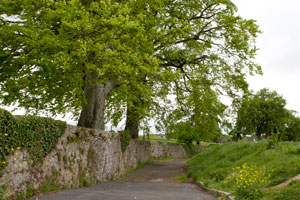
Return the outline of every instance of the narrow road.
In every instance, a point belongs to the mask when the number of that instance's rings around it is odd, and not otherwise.
[[[136,171],[127,177],[120,181],[115,181],[98,184],[88,188],[84,188],[61,191],[55,194],[49,194],[33,199],[44,200],[215,200],[218,199],[200,190],[196,185],[189,183],[179,183],[175,177],[184,173],[184,171],[186,160],[175,160],[171,161],[154,161],[147,165],[143,168]]]

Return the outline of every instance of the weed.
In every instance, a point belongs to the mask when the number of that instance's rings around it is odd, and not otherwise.
[[[188,180],[188,178],[186,174],[184,173],[185,174],[181,174],[175,177],[176,180],[181,183],[186,183]]]

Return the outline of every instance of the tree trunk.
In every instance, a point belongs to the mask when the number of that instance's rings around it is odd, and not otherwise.
[[[129,131],[130,134],[132,139],[138,139],[139,125],[139,119],[135,112],[135,107],[129,107],[127,106],[126,122],[125,131]]]
[[[105,84],[99,84],[95,82],[99,77],[97,73],[95,72],[90,74],[86,77],[84,91],[86,100],[87,101],[83,104],[82,109],[78,123],[78,127],[79,126],[101,130],[105,129],[104,117],[105,109],[105,102],[107,97],[109,93],[113,88],[117,86],[117,84],[113,81],[109,81]]]

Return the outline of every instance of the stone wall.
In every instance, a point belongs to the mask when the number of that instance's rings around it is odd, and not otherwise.
[[[187,157],[187,153],[181,145],[151,141],[131,141],[123,153],[121,149],[120,134],[112,132],[101,132],[89,129],[82,128],[74,126],[68,126],[66,132],[60,139],[54,151],[47,155],[43,162],[37,164],[32,161],[24,148],[15,152],[19,155],[10,156],[8,160],[8,165],[4,170],[0,182],[0,186],[4,184],[8,185],[8,190],[15,194],[25,194],[29,192],[41,190],[45,185],[49,187],[68,188],[73,188],[88,185],[105,181],[117,179],[123,176],[129,171],[137,166],[139,163],[144,162],[151,158],[180,158]]]

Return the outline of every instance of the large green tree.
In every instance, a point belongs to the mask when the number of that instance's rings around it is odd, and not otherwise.
[[[218,97],[220,95],[227,95],[233,98],[238,97],[240,93],[246,91],[248,86],[245,80],[246,73],[261,73],[260,67],[254,64],[253,60],[256,50],[254,43],[256,37],[259,31],[253,20],[244,20],[236,14],[237,8],[229,1],[169,1],[167,6],[160,15],[163,18],[157,26],[159,32],[155,41],[155,55],[160,61],[160,72],[165,74],[154,82],[149,84],[158,97],[152,96],[151,103],[144,107],[143,98],[138,99],[136,98],[132,108],[135,111],[127,113],[134,113],[135,130],[138,130],[138,121],[146,115],[140,115],[140,110],[151,113],[163,114],[159,116],[158,122],[164,120],[167,108],[161,108],[161,99],[168,94],[175,95],[179,108],[188,107],[184,101],[189,95],[196,96],[197,90],[205,96],[205,91],[211,90]],[[197,107],[201,103],[203,108],[209,107],[213,109],[210,113],[214,110],[219,110],[216,106],[212,108],[211,102],[207,97],[205,101],[201,97],[196,101],[190,101],[190,107]],[[195,111],[189,114],[197,116]],[[146,80],[145,84],[150,83]],[[129,115],[126,119],[130,119]]]
[[[269,138],[270,136],[274,136],[279,137],[285,135],[286,131],[287,125],[291,118],[291,113],[285,108],[286,104],[286,100],[281,96],[274,91],[270,91],[267,89],[262,89],[255,94],[244,97],[240,107],[237,114],[237,118],[234,130],[232,132],[238,139],[245,135],[253,135],[258,137],[258,139],[265,138]]]
[[[70,111],[78,116],[80,111],[79,125],[93,128],[104,129],[104,121],[105,101],[113,88],[122,85],[122,89],[126,90],[128,84],[135,85],[134,77],[143,76],[151,77],[156,74],[157,60],[153,55],[153,42],[156,31],[154,27],[158,18],[155,9],[159,9],[160,1],[152,1],[148,3],[141,1],[96,1],[72,0],[68,1],[38,0],[24,1],[1,1],[0,5],[1,23],[0,33],[1,43],[0,53],[1,91],[1,100],[3,104],[8,105],[15,102],[22,108],[38,110],[47,110],[54,114]]]
[[[247,73],[260,73],[260,68],[252,62],[256,51],[254,41],[259,31],[253,20],[245,20],[236,14],[237,8],[230,0],[195,0],[191,1],[159,0],[148,1],[136,0],[20,0],[13,1],[5,0],[0,2],[0,60],[0,96],[2,104],[8,105],[15,103],[27,109],[46,110],[54,114],[70,111],[79,116],[79,125],[103,130],[105,107],[107,101],[110,115],[117,121],[126,111],[127,115],[126,128],[132,132],[132,137],[136,137],[141,120],[165,110],[159,103],[170,94],[176,95],[178,100],[191,93],[196,82],[200,91],[208,85],[217,95],[223,93],[233,97],[248,87],[245,78]]]

